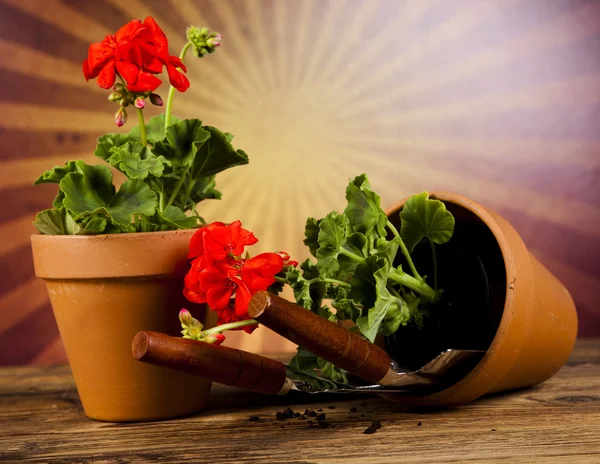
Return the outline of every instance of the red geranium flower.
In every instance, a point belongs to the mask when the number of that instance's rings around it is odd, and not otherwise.
[[[143,21],[133,20],[118,30],[114,36],[106,36],[102,42],[91,44],[88,51],[88,57],[83,63],[83,72],[86,80],[98,77],[98,85],[102,88],[108,89],[114,85],[117,71],[126,82],[128,91],[139,92],[153,91],[161,84],[161,80],[154,75],[162,72],[163,65],[167,66],[167,70],[171,84],[180,91],[185,91],[189,86],[189,81],[177,68],[186,71],[186,67],[177,56],[169,56],[167,37],[151,16]]]
[[[287,253],[263,253],[248,259],[241,258],[246,246],[255,244],[258,240],[250,231],[242,228],[240,220],[228,225],[218,222],[213,223],[197,231],[191,239],[188,257],[193,259],[191,268],[185,278],[184,294],[188,300],[198,303],[207,303],[210,309],[218,312],[218,325],[248,319],[248,306],[251,298],[256,292],[267,289],[276,282],[275,275],[281,272],[284,265],[292,265]],[[242,328],[250,334],[257,326],[247,326]]]
[[[250,246],[258,242],[258,240],[253,233],[241,227],[241,222],[238,220],[228,226],[216,227],[207,230],[203,237],[204,254],[208,262],[219,260],[231,255],[236,256],[242,255],[246,246]]]

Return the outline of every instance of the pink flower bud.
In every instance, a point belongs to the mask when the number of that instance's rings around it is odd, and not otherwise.
[[[127,121],[127,114],[124,108],[122,107],[121,106],[115,115],[115,122],[118,127],[122,127]]]
[[[145,107],[145,99],[141,97],[137,97],[134,102],[134,106],[139,109],[144,109]]]
[[[219,345],[224,341],[226,337],[221,333],[213,333],[215,334],[210,334],[206,337],[205,342],[211,344]]]
[[[151,103],[156,106],[163,106],[163,101],[161,97],[158,94],[152,93],[149,98]]]
[[[190,312],[184,308],[182,308],[179,314],[179,319],[183,327],[184,326],[191,326],[192,322],[192,317]]]
[[[217,35],[217,36],[210,38],[206,41],[206,45],[209,47],[215,48],[220,46],[221,44],[221,39],[220,35]]]

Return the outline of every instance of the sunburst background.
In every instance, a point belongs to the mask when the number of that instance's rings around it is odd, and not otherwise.
[[[89,43],[98,41],[132,19],[153,15],[169,37],[173,55],[181,48],[187,24],[204,25],[223,34],[224,40],[219,52],[202,60],[187,58],[192,85],[188,92],[176,95],[175,112],[181,117],[200,117],[205,122],[235,134],[235,145],[250,154],[251,164],[217,176],[224,200],[202,204],[200,213],[209,220],[240,220],[261,239],[256,251],[285,250],[301,260],[308,255],[302,243],[304,218],[344,207],[344,188],[349,177],[367,171],[385,206],[420,189],[457,191],[500,212],[513,223],[535,255],[570,288],[578,305],[581,336],[600,335],[600,89],[600,2],[592,0],[271,0],[0,0],[0,270],[0,364],[61,362],[66,360],[42,281],[34,279],[29,240],[34,213],[49,206],[55,192],[52,186],[30,187],[32,180],[49,167],[78,157],[92,162],[96,136],[115,129],[112,119],[115,108],[94,82],[86,83],[79,69]],[[236,334],[228,342],[246,349],[269,353],[291,346],[263,328],[252,335]]]

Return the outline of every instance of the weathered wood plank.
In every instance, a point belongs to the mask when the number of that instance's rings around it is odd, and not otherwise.
[[[484,398],[463,408],[431,411],[408,411],[375,396],[314,396],[295,394],[284,397],[258,395],[215,385],[209,409],[193,417],[153,423],[119,424],[96,422],[85,418],[68,367],[25,367],[0,369],[0,462],[193,462],[230,463],[270,462],[285,463],[381,463],[418,462],[429,463],[452,462],[600,462],[600,340],[580,340],[569,362],[556,377],[536,388]],[[299,412],[322,409],[328,428],[322,428],[301,419],[276,420],[276,412],[287,407]],[[384,426],[372,435],[362,433],[375,419]],[[249,416],[259,416],[259,422],[249,421]]]

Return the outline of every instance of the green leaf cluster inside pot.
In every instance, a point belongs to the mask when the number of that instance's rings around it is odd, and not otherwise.
[[[216,188],[215,175],[224,170],[248,163],[248,156],[241,150],[235,150],[231,144],[232,136],[209,126],[205,126],[197,119],[180,120],[172,117],[172,124],[165,128],[165,115],[159,115],[149,120],[145,127],[146,145],[142,142],[140,125],[133,127],[129,133],[111,133],[102,135],[98,140],[94,154],[125,175],[127,179],[117,190],[113,184],[112,171],[105,165],[88,165],[83,161],[69,161],[62,167],[56,167],[43,173],[34,183],[57,183],[59,190],[51,208],[38,213],[34,225],[43,234],[89,234],[162,231],[197,227],[205,221],[196,212],[197,204],[206,199],[221,199],[221,194]]]
[[[399,232],[390,221],[380,206],[380,198],[371,188],[367,178],[364,174],[350,181],[346,191],[347,206],[343,212],[332,212],[321,219],[308,218],[306,225],[304,242],[316,260],[307,259],[299,268],[289,267],[279,276],[280,282],[286,282],[291,286],[298,304],[333,322],[350,321],[354,323],[351,329],[360,333],[372,343],[378,335],[390,336],[406,325],[422,325],[430,307],[440,299],[443,290],[437,288],[437,276],[421,276],[415,266],[411,254],[415,246],[422,241],[430,242],[435,269],[435,248],[449,241],[454,230],[454,218],[441,201],[429,198],[427,191],[408,199],[401,213],[401,227]],[[322,375],[343,382],[347,373],[300,348],[291,365],[304,373],[319,368]]]

